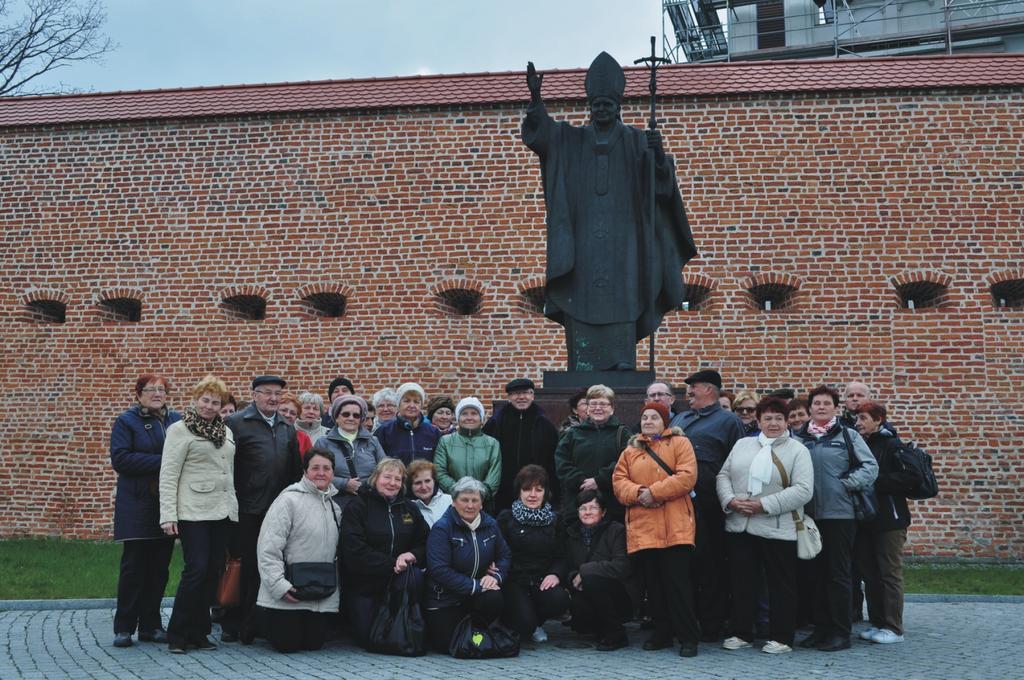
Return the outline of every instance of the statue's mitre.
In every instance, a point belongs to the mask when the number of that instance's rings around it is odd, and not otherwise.
[[[586,73],[585,86],[588,102],[598,97],[607,97],[621,104],[625,88],[625,76],[622,68],[616,60],[606,52],[601,52],[593,61]]]

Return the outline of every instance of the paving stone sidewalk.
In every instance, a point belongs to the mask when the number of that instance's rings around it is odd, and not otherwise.
[[[285,678],[362,679],[411,678],[422,679],[462,677],[535,679],[616,678],[742,678],[761,680],[811,677],[901,680],[978,678],[1007,680],[1024,679],[1024,603],[908,602],[906,606],[907,642],[883,647],[857,640],[851,650],[832,654],[799,649],[789,654],[771,656],[754,649],[727,652],[714,645],[702,644],[697,659],[680,659],[673,650],[646,653],[639,648],[646,633],[630,627],[631,648],[604,654],[589,648],[579,648],[579,640],[558,623],[547,623],[550,641],[541,645],[527,643],[519,658],[489,661],[459,661],[435,654],[413,660],[369,654],[353,646],[347,639],[331,641],[322,651],[280,655],[261,640],[249,647],[231,643],[211,652],[192,651],[183,656],[168,654],[165,645],[139,643],[128,649],[112,648],[112,610],[96,609],[0,611],[0,680],[106,678],[146,680],[208,678],[228,679]]]

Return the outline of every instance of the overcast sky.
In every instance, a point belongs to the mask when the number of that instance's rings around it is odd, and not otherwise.
[[[661,0],[475,0],[106,0],[108,35],[120,45],[101,65],[77,64],[34,84],[52,89],[59,83],[85,91],[105,91],[443,73],[522,70],[530,59],[541,69],[585,67],[603,49],[625,64],[649,53],[649,36],[656,35],[661,50]]]

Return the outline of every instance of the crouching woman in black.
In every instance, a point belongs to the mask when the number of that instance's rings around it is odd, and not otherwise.
[[[513,482],[513,488],[517,497],[510,509],[503,510],[498,517],[498,526],[512,553],[511,569],[505,585],[505,607],[503,622],[524,638],[531,636],[534,642],[544,642],[548,639],[542,623],[560,616],[569,609],[569,596],[565,589],[565,538],[564,525],[549,503],[550,493],[548,475],[542,466],[528,465],[519,471]]]
[[[453,504],[431,528],[427,543],[428,582],[423,604],[428,641],[435,650],[447,653],[456,627],[466,615],[472,615],[476,624],[482,627],[489,625],[501,616],[504,606],[502,587],[510,567],[511,553],[494,519],[481,510],[487,490],[483,483],[470,477],[462,477],[452,488]]]
[[[399,593],[403,589],[409,590],[411,602],[419,602],[422,590],[422,570],[426,561],[426,543],[429,529],[419,510],[404,495],[405,465],[395,458],[385,458],[377,464],[367,483],[346,506],[341,525],[340,549],[342,562],[344,610],[357,644],[366,648],[373,619],[389,588]]]
[[[586,490],[576,496],[579,523],[570,523],[567,528],[567,568],[571,597],[572,627],[577,633],[598,635],[597,651],[612,651],[629,645],[623,624],[631,619],[641,594],[627,551],[625,526],[607,518],[604,498],[598,490]]]

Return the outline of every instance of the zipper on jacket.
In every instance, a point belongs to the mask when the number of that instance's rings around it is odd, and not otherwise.
[[[416,446],[415,441],[414,432],[411,428],[409,431],[410,443],[410,463],[416,459]]]
[[[395,532],[392,509],[393,507],[389,500],[387,503],[387,513],[389,518],[389,522],[391,534],[390,549],[390,553],[391,557],[396,557],[394,553],[395,551]]]
[[[473,571],[474,577],[478,573],[479,565],[479,560],[480,556],[479,552],[479,548],[475,531],[469,530],[472,538],[474,553],[474,564]]]

